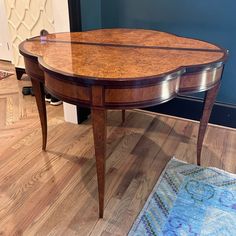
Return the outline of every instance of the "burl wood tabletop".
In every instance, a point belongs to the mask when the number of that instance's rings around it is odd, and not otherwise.
[[[96,80],[109,80],[113,81],[134,80],[146,79],[162,77],[173,72],[177,72],[184,73],[184,70],[189,67],[202,67],[225,61],[227,53],[225,50],[213,44],[193,39],[180,37],[167,33],[149,30],[129,29],[105,29],[76,33],[69,33],[51,34],[47,36],[41,41],[39,36],[26,41],[21,45],[20,49],[23,54],[42,57],[40,62],[45,68],[76,77],[87,77]]]

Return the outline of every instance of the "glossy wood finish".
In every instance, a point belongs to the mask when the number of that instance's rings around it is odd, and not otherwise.
[[[181,78],[179,87],[179,94],[189,93],[189,91],[193,92],[197,92],[204,91],[210,88],[216,84],[221,78],[222,72],[223,67],[221,66],[209,70],[205,70],[186,74],[181,76]]]
[[[99,196],[99,216],[103,217],[105,180],[104,175],[105,167],[106,109],[118,109],[137,108],[159,104],[167,101],[179,94],[210,90],[206,100],[199,132],[198,151],[198,164],[200,164],[200,152],[207,124],[217,91],[218,84],[220,83],[223,65],[227,57],[227,51],[213,44],[193,39],[184,38],[162,32],[147,30],[113,29],[108,30],[104,29],[86,32],[53,34],[48,35],[42,41],[38,36],[23,42],[20,46],[20,51],[27,62],[32,61],[44,71],[45,84],[49,92],[64,101],[78,105],[92,108],[92,113],[94,140],[97,169]]]
[[[24,57],[25,68],[26,72],[28,75],[30,77],[40,81],[40,82],[44,83],[44,74],[43,70],[39,67],[39,64],[37,58],[28,57]]]
[[[61,80],[57,80],[56,84],[55,81],[55,77],[47,73],[45,73],[45,85],[48,91],[52,94],[57,94],[57,97],[64,101],[73,102],[76,104],[82,104],[86,106],[87,104],[87,106],[91,105],[91,87],[81,84],[68,83],[65,81]]]
[[[92,116],[93,132],[94,142],[95,152],[96,162],[97,176],[98,184],[99,204],[99,217],[103,219],[104,207],[105,186],[105,176],[106,156],[106,110],[104,109],[99,109],[93,108],[92,111]]]
[[[47,137],[47,116],[46,111],[45,96],[43,83],[36,79],[32,78],[31,79],[32,85],[36,100],[38,110],[40,118],[42,133],[42,150],[46,151]]]
[[[33,90],[35,94],[35,97],[39,114],[41,126],[42,134],[42,150],[46,150],[47,140],[47,114],[45,101],[44,84],[44,74],[42,70],[40,68],[37,59],[32,57],[24,57],[25,69],[25,70],[27,74],[31,79]]]
[[[99,217],[103,219],[104,208],[104,204],[105,182],[105,175],[106,153],[106,114],[107,112],[105,108],[103,108],[104,98],[104,92],[102,87],[100,86],[92,86],[91,90],[92,90],[91,98],[92,100],[92,120],[93,130],[94,144],[96,161],[97,173],[98,186],[99,202]]]
[[[218,82],[215,86],[208,90],[205,95],[204,104],[201,120],[200,121],[199,130],[197,144],[197,164],[200,165],[201,163],[201,156],[202,146],[205,135],[206,130],[208,122],[210,118],[211,113],[218,91],[220,87],[220,82]]]

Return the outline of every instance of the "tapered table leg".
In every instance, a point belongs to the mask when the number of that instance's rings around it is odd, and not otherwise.
[[[106,152],[106,111],[105,109],[93,108],[92,111],[93,137],[94,136],[95,155],[96,159],[97,174],[98,186],[99,206],[99,217],[103,219],[104,205],[105,184],[105,172]]]
[[[38,110],[41,124],[42,134],[42,149],[45,150],[46,150],[47,136],[47,119],[46,110],[45,99],[44,84],[41,82],[32,78],[31,81],[32,81],[32,85],[36,100]]]
[[[206,130],[207,126],[211,113],[216,97],[220,86],[220,82],[216,84],[216,85],[206,92],[205,98],[204,101],[204,106],[199,128],[197,144],[197,164],[200,165],[201,163],[201,156],[202,146]]]

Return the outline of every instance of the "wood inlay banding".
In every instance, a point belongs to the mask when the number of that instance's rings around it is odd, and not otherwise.
[[[24,57],[24,60],[26,72],[31,78],[35,78],[40,79],[43,83],[44,81],[44,75],[43,71],[39,68],[38,60],[33,59],[35,58]]]
[[[45,73],[45,79],[46,77],[45,83],[46,87],[54,94],[56,95],[58,94],[59,96],[62,95],[73,100],[79,100],[82,102],[90,103],[91,97],[91,88],[86,86],[70,84],[60,80],[56,80],[56,83],[54,77]]]
[[[118,47],[137,48],[156,49],[168,50],[172,50],[195,51],[214,52],[224,52],[224,50],[222,49],[216,49],[198,48],[192,48],[174,47],[168,46],[170,47],[158,46],[151,46],[139,45],[119,44],[105,43],[87,42],[71,41],[53,40],[49,40],[31,39],[26,40],[29,41],[37,41],[41,43],[61,43],[78,44],[90,46],[112,47]]]
[[[186,92],[188,93],[189,91],[193,92],[195,91],[197,92],[204,91],[212,87],[212,85],[219,81],[221,79],[222,71],[223,67],[218,67],[220,68],[215,68],[210,70],[206,70],[194,73],[189,73],[182,76],[180,81],[179,92],[180,94]]]
[[[179,88],[179,77],[174,80],[169,81],[165,81],[156,85],[146,87],[134,88],[133,89],[127,88],[119,89],[111,88],[107,88],[106,86],[105,93],[105,104],[120,104],[124,103],[128,104],[129,103],[131,104],[135,102],[137,103],[146,101],[159,99],[160,100],[167,100],[177,93]]]

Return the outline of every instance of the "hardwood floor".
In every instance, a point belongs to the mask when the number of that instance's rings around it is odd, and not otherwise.
[[[166,164],[173,155],[177,158],[192,163],[196,163],[196,141],[199,123],[141,111],[126,111],[126,121],[122,124],[121,111],[112,111],[108,113],[106,184],[105,206],[104,219],[98,219],[97,182],[91,122],[90,120],[81,125],[76,125],[64,122],[62,106],[56,107],[47,105],[48,117],[48,143],[46,152],[41,150],[41,133],[39,120],[34,97],[30,96],[23,97],[21,93],[22,86],[31,84],[27,79],[18,82],[14,75],[0,82],[0,235],[91,235],[95,236],[100,235],[126,235],[136,217]],[[210,126],[207,131],[202,154],[202,165],[207,166],[215,166],[236,174],[236,131],[222,127]],[[0,62],[0,69],[13,69],[6,63]]]

